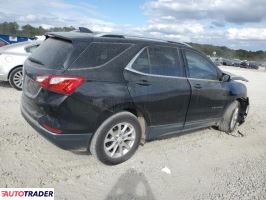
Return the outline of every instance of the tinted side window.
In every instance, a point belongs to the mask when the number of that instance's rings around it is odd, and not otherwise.
[[[165,47],[156,46],[152,47],[149,47],[144,50],[143,51],[135,61],[132,66],[132,68],[136,70],[144,73],[157,75],[174,76],[183,76],[183,69],[180,63],[179,62],[179,57],[177,48]]]
[[[116,43],[98,43],[94,42],[96,43],[91,43],[87,48],[78,58],[72,65],[72,68],[81,68],[94,67],[106,64],[108,62],[131,46],[130,44]]]
[[[149,47],[149,54],[151,70],[151,74],[161,75],[172,76],[182,76],[182,67],[180,66],[178,58],[179,58],[178,51],[176,48],[166,47],[161,47],[155,46],[157,47]]]
[[[72,51],[73,46],[71,42],[66,41],[59,39],[51,38],[49,38],[43,42],[42,43],[31,55],[30,57],[39,62],[43,64],[44,67],[52,69],[60,69],[66,67],[64,66],[65,62]]]
[[[132,68],[140,72],[146,73],[150,73],[150,71],[149,62],[147,49],[144,49],[142,52],[135,61],[132,66]]]
[[[215,68],[207,59],[200,55],[194,52],[190,51],[185,51],[185,53],[188,65],[189,77],[193,78],[206,79],[214,80],[218,80],[217,76],[218,74]]]

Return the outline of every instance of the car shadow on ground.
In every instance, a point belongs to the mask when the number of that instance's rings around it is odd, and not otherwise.
[[[10,82],[0,81],[0,87],[11,88],[12,88],[9,83]]]
[[[145,176],[142,172],[138,172],[134,169],[128,169],[126,173],[121,176],[109,192],[105,199],[108,200],[127,199],[148,200],[155,200],[155,198],[152,191],[150,186]]]

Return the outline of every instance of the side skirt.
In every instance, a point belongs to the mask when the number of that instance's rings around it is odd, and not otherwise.
[[[215,118],[215,119],[195,121],[183,124],[172,124],[153,126],[147,127],[147,135],[148,135],[147,139],[149,140],[153,140],[158,139],[176,134],[176,135],[180,135],[185,132],[189,132],[195,130],[212,126],[216,126],[220,120],[220,118]]]

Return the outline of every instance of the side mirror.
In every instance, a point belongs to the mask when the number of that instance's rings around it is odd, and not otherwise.
[[[231,78],[231,76],[227,74],[223,74],[221,78],[221,81],[224,82],[229,82]]]

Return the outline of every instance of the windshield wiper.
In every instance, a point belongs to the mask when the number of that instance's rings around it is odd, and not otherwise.
[[[34,58],[30,57],[29,56],[29,60],[32,62],[42,65],[44,65],[42,62]]]

